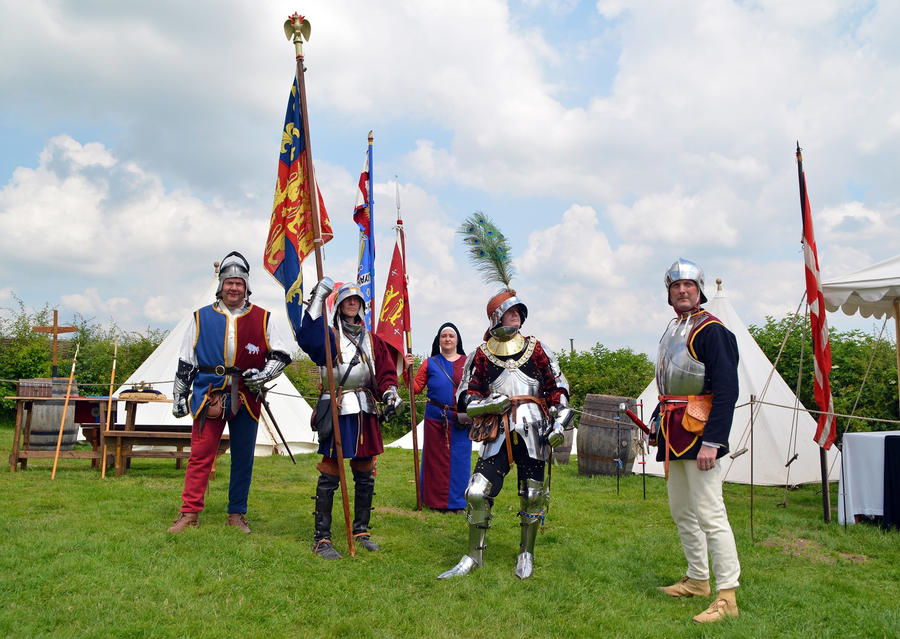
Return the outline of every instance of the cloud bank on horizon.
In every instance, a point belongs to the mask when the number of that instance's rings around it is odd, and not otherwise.
[[[356,276],[357,233],[351,216],[368,130],[375,130],[376,291],[379,303],[394,241],[396,175],[407,238],[414,351],[425,354],[440,323],[456,322],[471,349],[486,328],[485,303],[494,290],[478,280],[454,231],[476,209],[489,214],[511,239],[518,275],[514,284],[530,310],[525,329],[557,348],[589,349],[595,342],[652,353],[669,314],[662,279],[665,268],[680,255],[702,264],[710,291],[719,277],[747,325],[795,310],[803,291],[800,214],[794,144],[802,146],[823,277],[835,277],[899,253],[900,186],[891,167],[900,153],[900,6],[882,1],[715,2],[690,0],[665,6],[651,0],[581,2],[561,0],[396,1],[377,6],[356,0],[308,1],[303,8],[312,25],[312,38],[304,47],[312,147],[318,179],[336,234],[325,250],[327,274],[339,281]],[[30,307],[57,306],[65,319],[75,314],[128,328],[169,328],[190,311],[212,275],[211,263],[235,248],[251,259],[254,301],[283,316],[281,294],[262,268],[284,110],[294,68],[293,51],[280,26],[294,8],[284,3],[195,2],[98,5],[37,0],[15,8],[16,20],[0,22],[0,128],[5,150],[0,165],[0,306],[11,307],[16,295]],[[871,329],[873,322],[829,314],[831,326]],[[316,276],[312,258],[303,265],[308,291]]]

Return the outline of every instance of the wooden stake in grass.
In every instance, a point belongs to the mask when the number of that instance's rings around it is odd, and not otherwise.
[[[73,359],[69,379],[60,423],[57,443],[55,453],[51,477],[52,481],[55,477],[60,450],[64,426],[67,413],[67,409],[70,397],[76,363],[79,350],[80,344],[76,344],[76,350]]]
[[[113,389],[116,371],[117,351],[118,343],[117,339],[114,346],[114,354],[108,396],[108,400],[106,414],[106,421],[104,430],[109,431],[111,420],[111,409]],[[105,440],[101,432],[102,446],[101,469],[101,477],[106,478],[106,462],[107,448]]]

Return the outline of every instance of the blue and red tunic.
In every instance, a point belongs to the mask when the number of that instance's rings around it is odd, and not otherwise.
[[[472,458],[472,445],[467,428],[459,428],[455,403],[456,390],[461,380],[466,359],[463,355],[451,362],[439,353],[423,361],[414,379],[414,389],[417,394],[427,385],[427,402],[425,410],[421,473],[423,503],[430,508],[455,510],[466,507],[465,492],[471,472]]]
[[[215,372],[204,372],[215,366],[234,367],[243,370],[251,368],[263,369],[269,348],[267,337],[268,311],[251,304],[243,314],[235,318],[235,341],[234,356],[228,359],[226,339],[228,319],[224,313],[211,305],[200,308],[194,314],[197,337],[194,348],[200,370],[195,377],[190,402],[191,413],[195,419],[207,402],[209,392],[228,390],[227,374],[220,375]],[[239,372],[239,398],[255,420],[259,419],[260,402],[256,395],[247,388]]]

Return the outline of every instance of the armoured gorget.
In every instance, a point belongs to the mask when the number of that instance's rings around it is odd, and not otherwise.
[[[705,376],[705,365],[692,356],[688,346],[688,342],[696,326],[707,318],[708,314],[704,310],[685,317],[678,316],[672,320],[660,340],[656,368],[656,380],[660,394],[681,396],[702,394]]]

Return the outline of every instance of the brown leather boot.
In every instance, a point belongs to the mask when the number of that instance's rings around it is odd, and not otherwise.
[[[180,512],[177,518],[174,520],[173,525],[168,528],[166,532],[173,534],[178,534],[190,527],[199,527],[198,513],[194,512]]]
[[[718,592],[715,599],[705,611],[693,617],[694,623],[704,623],[720,621],[729,617],[738,617],[739,613],[736,601],[736,589],[725,589]]]
[[[709,596],[711,592],[708,580],[697,580],[684,576],[679,582],[665,587],[658,587],[659,590],[670,596],[675,597]]]
[[[251,530],[246,522],[244,514],[240,513],[229,513],[227,521],[227,525],[237,527],[242,532],[246,534],[250,534]]]

